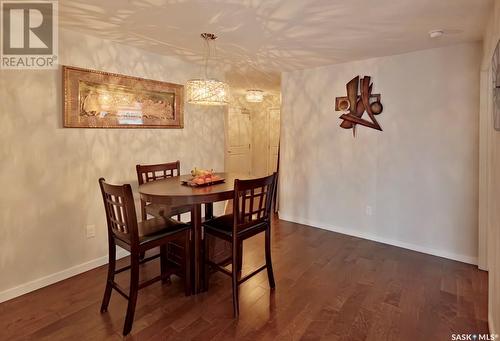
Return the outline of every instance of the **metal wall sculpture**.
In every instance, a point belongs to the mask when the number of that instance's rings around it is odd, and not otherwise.
[[[356,125],[358,124],[381,131],[382,129],[375,116],[383,112],[383,104],[380,102],[381,96],[380,94],[372,94],[373,83],[370,83],[372,77],[368,76],[364,76],[360,81],[359,75],[346,84],[347,96],[336,98],[335,107],[335,111],[342,111],[346,112],[339,117],[342,121],[339,127],[346,129],[353,129],[353,134],[355,137]],[[363,118],[366,111],[368,118]]]

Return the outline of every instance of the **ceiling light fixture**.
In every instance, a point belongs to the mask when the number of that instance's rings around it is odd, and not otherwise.
[[[208,76],[208,64],[212,50],[211,46],[217,37],[215,34],[209,33],[202,33],[201,36],[205,41],[206,46],[205,65],[205,72],[203,78],[188,80],[186,84],[186,94],[188,103],[204,105],[227,105],[229,101],[229,87],[227,83],[214,79],[210,79]]]
[[[436,29],[438,30],[432,30],[428,32],[429,36],[434,39],[434,38],[438,38],[444,35],[444,30],[440,29]]]
[[[246,100],[247,102],[258,103],[263,101],[264,94],[262,90],[258,90],[252,89],[246,91]]]

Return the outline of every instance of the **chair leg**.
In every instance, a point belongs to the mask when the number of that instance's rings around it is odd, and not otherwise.
[[[191,283],[192,285],[191,276],[191,248],[190,231],[187,231],[185,235],[185,240],[184,267],[184,275],[185,295],[189,297],[192,293],[192,288]]]
[[[241,275],[242,268],[243,256],[243,241],[240,241],[238,244],[238,274]]]
[[[210,269],[209,263],[208,263],[210,259],[209,254],[209,247],[208,236],[205,232],[204,239],[204,290],[207,291],[209,287],[209,283]]]
[[[124,324],[123,335],[127,335],[131,332],[133,322],[137,298],[139,282],[139,255],[132,253],[131,256],[131,263],[130,282],[129,297],[127,311]]]
[[[275,287],[275,283],[272,265],[271,254],[271,243],[270,226],[268,226],[265,232],[265,254],[268,277],[270,288],[274,289]]]
[[[142,199],[141,201],[141,215],[142,221],[143,221],[147,220],[146,205],[146,204]]]
[[[142,221],[148,220],[147,219],[146,206],[146,202],[142,200],[141,201],[141,213]],[[141,260],[145,258],[145,253],[143,252],[140,253],[140,258]]]
[[[233,239],[232,247],[233,251],[232,260],[233,269],[232,270],[232,280],[233,302],[233,314],[236,319],[239,315],[239,286],[238,281],[240,268],[239,270],[238,266],[239,252],[238,241]]]
[[[161,245],[160,248],[160,262],[161,274],[162,282],[165,283],[169,283],[170,281],[170,276],[168,272],[168,249],[167,245]]]
[[[100,311],[102,313],[107,311],[112,291],[112,284],[114,280],[115,271],[116,265],[116,247],[113,241],[112,243],[109,244],[109,256],[108,271],[105,290]]]

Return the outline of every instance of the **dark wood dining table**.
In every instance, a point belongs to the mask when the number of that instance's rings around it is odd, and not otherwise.
[[[162,204],[174,207],[180,206],[191,205],[192,244],[193,254],[193,287],[194,293],[199,293],[203,291],[203,278],[204,274],[202,242],[203,238],[202,223],[202,210],[201,205],[205,204],[205,219],[213,218],[213,203],[232,199],[234,190],[234,179],[252,179],[247,175],[235,173],[215,173],[226,181],[222,183],[208,186],[194,187],[183,185],[180,181],[192,178],[192,175],[183,175],[146,183],[139,186],[139,191],[141,199],[151,203]]]

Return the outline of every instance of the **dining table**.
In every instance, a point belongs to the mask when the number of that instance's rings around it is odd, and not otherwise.
[[[209,185],[196,186],[196,187],[183,184],[183,182],[192,179],[192,175],[185,175],[177,176],[145,183],[139,186],[138,191],[140,194],[141,199],[149,203],[165,205],[170,207],[191,206],[191,225],[192,233],[191,244],[193,260],[192,261],[193,280],[192,287],[195,294],[205,291],[203,277],[209,275],[204,273],[203,242],[204,235],[202,225],[202,205],[204,205],[204,219],[208,219],[213,218],[213,203],[232,199],[234,192],[234,183],[235,179],[253,179],[249,176],[241,173],[223,172],[224,173],[214,173],[224,180],[223,182]]]

